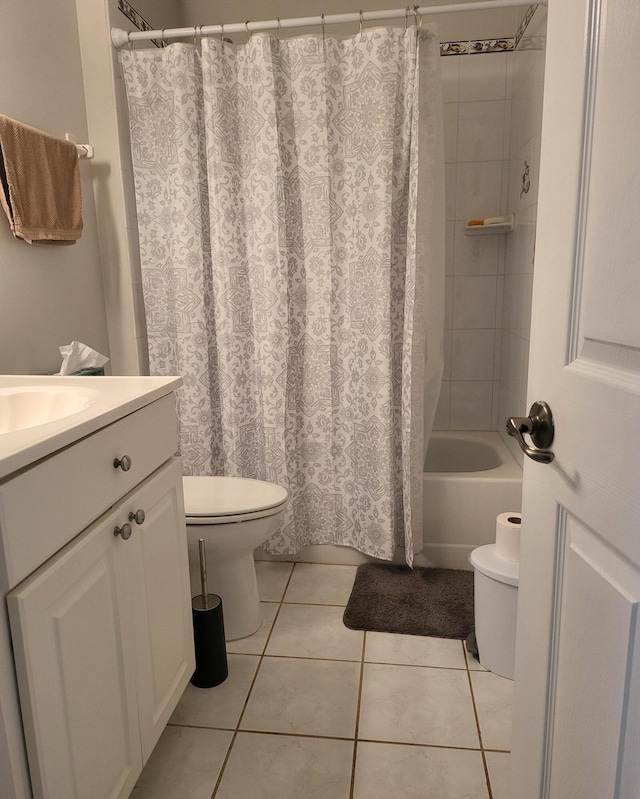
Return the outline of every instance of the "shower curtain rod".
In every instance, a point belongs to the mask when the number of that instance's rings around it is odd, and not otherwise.
[[[478,2],[471,2],[433,6],[416,6],[390,10],[361,12],[283,19],[264,21],[199,26],[130,32],[116,27],[111,28],[111,37],[114,47],[118,49],[132,42],[159,39],[163,40],[186,37],[221,35],[236,33],[253,33],[258,31],[277,30],[290,28],[376,21],[441,14],[536,5],[546,6],[548,0],[538,0],[537,4],[528,0],[482,0]]]

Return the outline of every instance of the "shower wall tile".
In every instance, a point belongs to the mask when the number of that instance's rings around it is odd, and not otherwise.
[[[455,233],[454,274],[460,276],[472,276],[495,275],[498,271],[500,236],[465,236],[465,221],[456,221],[455,226]]]
[[[445,164],[445,212],[446,220],[454,220],[456,217],[456,201],[457,179],[457,165],[454,163]]]
[[[451,381],[450,415],[450,429],[459,430],[490,430],[492,426],[493,381]]]
[[[521,274],[509,274],[504,276],[504,292],[507,299],[504,303],[503,312],[503,329],[528,340],[529,334],[532,278],[531,274]]]
[[[504,299],[504,283],[505,277],[502,273],[497,276],[496,287],[496,307],[495,324],[497,332],[502,330],[503,303]],[[496,342],[496,346],[498,349],[498,345]]]
[[[453,277],[452,329],[466,329],[489,328],[494,329],[495,325],[497,276],[482,276],[476,277]]]
[[[445,276],[445,304],[444,327],[446,331],[452,328],[453,291],[453,284],[454,278],[451,276]]]
[[[442,380],[446,381],[451,379],[452,340],[452,330],[445,330],[443,340],[443,354],[444,366]]]
[[[489,55],[462,57],[455,59],[460,61],[459,84],[459,91],[458,98],[461,103],[473,101],[490,100],[503,100],[506,95],[506,77],[507,59],[503,53],[494,55]]]
[[[496,379],[493,383],[492,410],[492,421],[491,430],[502,430],[506,423],[506,417],[502,420],[499,414],[500,381]]]
[[[501,206],[502,171],[502,160],[492,161],[458,163],[456,174],[456,189],[455,220],[465,220],[471,218],[481,218],[497,215]]]
[[[501,374],[502,351],[502,346],[503,330],[500,328],[496,328],[495,332],[494,353],[494,366],[493,381],[499,381]]]
[[[503,140],[502,159],[508,162],[510,155],[511,128],[512,101],[507,94],[507,98],[505,101],[505,116],[504,114],[505,121],[503,135]],[[503,171],[508,175],[508,168]],[[503,199],[507,199],[506,194]]]
[[[509,331],[504,330],[502,338],[502,354],[501,379],[507,391],[516,396],[520,396],[521,380],[523,371],[524,351],[527,342],[519,336]]]
[[[442,382],[441,389],[435,415],[433,429],[436,430],[446,430],[450,429],[450,408],[451,384],[448,380]]]
[[[459,87],[460,61],[464,59],[457,57],[450,57],[448,58],[440,58],[442,89],[442,97],[444,103],[457,103],[459,99]]]
[[[458,138],[458,117],[459,105],[456,103],[448,103],[443,106],[444,151],[445,163],[455,162],[456,158]]]
[[[485,330],[452,330],[452,360],[451,377],[453,381],[493,380],[494,348],[495,331],[491,329]]]
[[[457,155],[457,162],[501,161],[503,157],[504,123],[505,115],[505,100],[500,100],[461,103],[457,123],[458,138]]]
[[[446,221],[445,240],[445,275],[452,275],[454,272],[455,248],[455,230],[456,226],[453,220]]]

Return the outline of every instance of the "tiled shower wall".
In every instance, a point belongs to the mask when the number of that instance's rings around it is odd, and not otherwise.
[[[546,9],[539,6],[517,50],[509,55],[511,94],[511,122],[509,176],[509,205],[516,215],[516,225],[513,233],[505,237],[504,283],[502,316],[500,382],[498,428],[518,459],[522,461],[522,453],[504,431],[504,422],[509,415],[526,416],[528,412],[527,395],[527,382],[535,244],[542,117],[546,20]]]
[[[509,52],[441,57],[444,110],[446,197],[446,264],[445,371],[435,422],[435,429],[474,430],[496,429],[499,391],[500,317],[502,307],[499,276],[504,259],[504,235],[466,236],[464,230],[466,219],[496,216],[506,211],[509,128],[507,121],[507,69]]]
[[[434,428],[442,430],[503,430],[506,416],[525,415],[536,221],[544,65],[544,35],[546,28],[546,11],[539,7],[515,52],[442,57],[445,141],[447,224],[446,257],[445,372]],[[515,232],[506,235],[466,236],[463,231],[466,219],[481,218],[515,212]]]

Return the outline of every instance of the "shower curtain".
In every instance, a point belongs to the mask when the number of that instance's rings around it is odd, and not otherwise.
[[[293,553],[309,543],[348,545],[377,558],[392,560],[397,543],[405,546],[408,564],[422,545],[421,498],[424,427],[430,433],[442,371],[444,199],[438,40],[433,29],[370,28],[345,41],[316,35],[283,40],[259,33],[239,47],[211,37],[200,45],[174,44],[161,49],[121,51],[128,102],[151,371],[155,375],[180,374],[185,382],[178,399],[181,450],[186,474],[223,474],[261,479],[284,485],[290,496],[284,527],[264,546],[271,553]]]

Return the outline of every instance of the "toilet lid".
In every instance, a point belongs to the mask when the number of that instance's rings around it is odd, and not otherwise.
[[[186,517],[222,517],[252,514],[278,508],[286,502],[288,495],[287,491],[279,485],[254,479],[216,476],[185,476],[183,480],[185,511]]]

